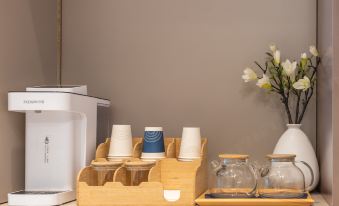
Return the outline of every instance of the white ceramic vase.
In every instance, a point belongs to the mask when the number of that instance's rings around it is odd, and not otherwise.
[[[314,176],[314,180],[311,186],[312,176],[310,170],[304,165],[300,163],[295,164],[303,171],[305,178],[305,184],[309,191],[314,190],[317,185],[319,181],[319,167],[315,152],[311,143],[309,139],[306,135],[301,129],[301,124],[287,124],[287,129],[280,138],[274,150],[274,154],[296,154],[296,161],[303,161],[307,163],[312,168]]]

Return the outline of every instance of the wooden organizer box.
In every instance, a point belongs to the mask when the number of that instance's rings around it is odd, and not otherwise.
[[[112,182],[107,182],[102,186],[98,186],[98,173],[93,168],[89,166],[81,170],[78,176],[77,183],[77,200],[79,206],[93,206],[97,205],[104,206],[164,206],[170,205],[175,206],[184,206],[195,205],[195,199],[207,189],[207,138],[202,138],[201,158],[190,162],[183,162],[176,159],[179,153],[181,138],[165,138],[166,158],[156,162],[155,166],[152,167],[148,175],[148,182],[143,182],[138,186],[125,186],[126,178],[126,169],[122,166],[115,171]],[[110,139],[107,139],[106,142],[98,146],[96,153],[96,159],[102,161],[103,158],[106,158],[109,150]],[[142,147],[142,138],[133,138],[133,158],[140,158]],[[173,194],[177,195],[180,194],[180,197],[170,200],[165,199],[166,194]]]

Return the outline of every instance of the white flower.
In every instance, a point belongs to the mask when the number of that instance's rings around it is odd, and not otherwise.
[[[259,79],[256,85],[261,88],[267,89],[271,89],[272,87],[270,81],[270,80],[264,73],[263,76],[261,79]]]
[[[251,68],[247,68],[244,70],[244,74],[242,75],[242,79],[246,82],[251,82],[249,81],[255,80],[257,79],[257,75]]]
[[[277,48],[275,44],[270,44],[270,46],[269,47],[273,54],[277,49]]]
[[[293,87],[296,89],[306,91],[309,87],[310,89],[310,79],[306,76],[305,75],[303,79],[299,79],[298,81],[293,84]]]
[[[309,50],[312,55],[316,57],[319,56],[318,50],[317,50],[315,46],[310,46]]]
[[[300,61],[301,63],[301,67],[304,69],[307,64],[308,58],[306,53],[302,53],[301,56],[301,61]]]
[[[295,60],[292,64],[288,58],[286,61],[282,63],[283,70],[286,75],[291,78],[292,81],[294,81],[295,77],[295,73],[297,65],[297,63]]]
[[[301,55],[301,59],[307,59],[308,58],[306,53],[302,53]]]
[[[273,54],[274,61],[275,65],[279,65],[280,61],[280,51],[278,50],[276,50]]]

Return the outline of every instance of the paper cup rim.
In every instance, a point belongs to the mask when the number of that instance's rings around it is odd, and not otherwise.
[[[163,131],[163,127],[145,127],[145,131]]]
[[[193,157],[187,157],[179,156],[178,159],[199,159],[202,157],[199,156],[198,158],[197,156]]]
[[[113,155],[108,155],[107,158],[113,158],[111,159],[116,158],[130,158],[133,156],[131,155],[119,155],[121,156],[115,155],[117,156]]]
[[[114,124],[113,123],[112,128],[117,127],[131,127],[131,125],[125,124]]]
[[[178,161],[185,162],[191,162],[202,158],[178,158]]]
[[[154,153],[142,152],[141,157],[141,159],[161,159],[166,157],[166,156],[165,152]]]
[[[200,127],[183,127],[183,129],[199,129],[200,131]]]

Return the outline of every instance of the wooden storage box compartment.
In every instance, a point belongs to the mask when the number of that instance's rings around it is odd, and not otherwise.
[[[146,206],[155,205],[159,206],[168,205],[180,205],[184,206],[195,205],[195,199],[207,189],[207,160],[206,156],[207,152],[207,138],[202,138],[201,158],[190,162],[181,162],[176,159],[179,153],[181,138],[165,138],[166,158],[159,161],[150,170],[148,176],[148,182],[143,182],[138,186],[125,186],[126,178],[126,169],[123,167],[116,169],[112,182],[107,182],[102,186],[98,186],[98,173],[91,167],[87,167],[81,170],[78,176],[77,183],[77,200],[79,206],[92,206],[96,205],[111,206],[124,205],[137,206]],[[110,142],[108,138],[105,143],[99,145],[96,154],[96,159],[105,158],[108,154]],[[141,156],[142,145],[142,138],[133,138],[134,150],[133,154],[135,159]]]

